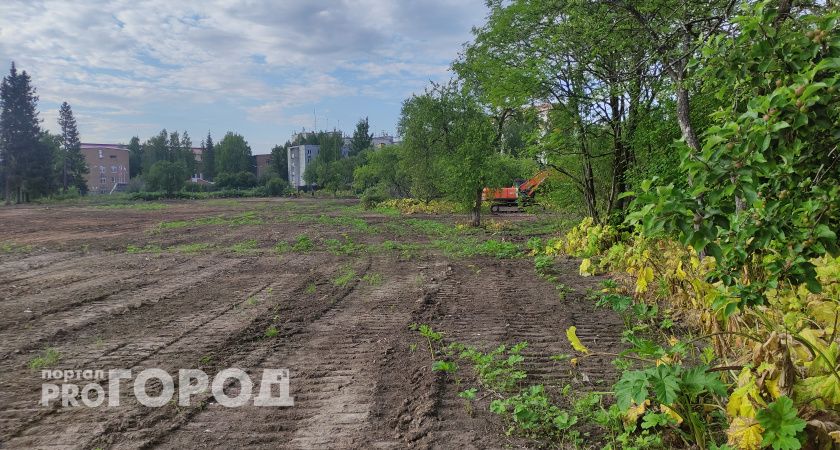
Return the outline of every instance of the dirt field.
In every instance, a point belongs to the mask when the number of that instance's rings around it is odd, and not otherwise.
[[[576,260],[563,264],[560,281],[573,290],[561,300],[554,285],[536,276],[531,258],[500,259],[489,255],[458,255],[459,247],[492,238],[523,244],[528,236],[509,231],[451,234],[458,217],[406,217],[361,211],[352,201],[302,199],[254,199],[112,206],[43,206],[0,208],[0,448],[138,448],[251,448],[495,448],[524,446],[527,442],[505,436],[503,424],[487,408],[490,398],[480,399],[470,412],[456,394],[471,382],[431,370],[431,357],[421,336],[409,327],[412,323],[429,324],[450,339],[487,350],[503,343],[529,342],[524,353],[530,382],[602,391],[617,377],[608,360],[588,358],[574,374],[549,357],[572,352],[562,331],[575,324],[584,343],[594,350],[615,350],[620,344],[620,320],[585,297],[587,290],[597,286],[598,278],[579,278]],[[175,375],[179,369],[200,368],[212,376],[225,367],[243,368],[258,377],[263,368],[289,368],[295,406],[282,408],[253,407],[225,408],[203,394],[186,407],[171,403],[157,409],[139,405],[127,383],[121,390],[120,407],[39,407],[42,379],[32,362],[53,348],[59,356],[44,367],[54,369],[130,369],[135,373],[154,366]],[[529,216],[499,218],[515,227],[535,219]]]

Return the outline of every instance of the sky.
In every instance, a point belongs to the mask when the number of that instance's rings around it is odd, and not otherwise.
[[[0,63],[5,74],[12,62],[30,74],[40,99],[39,108],[44,128],[56,132],[59,105],[66,100],[73,108],[83,142],[127,143],[133,135],[144,140],[163,129],[187,131],[197,147],[209,131],[217,142],[228,130],[244,135],[254,154],[266,153],[301,129],[339,129],[351,134],[358,119],[368,116],[372,132],[395,134],[402,101],[413,93],[421,93],[430,81],[445,81],[450,77],[449,66],[471,36],[471,28],[482,24],[486,13],[484,0],[91,0],[68,1],[4,0],[0,2]]]

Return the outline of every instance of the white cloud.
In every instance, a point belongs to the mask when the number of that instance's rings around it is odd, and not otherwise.
[[[146,127],[152,106],[165,103],[232,107],[254,121],[298,120],[302,113],[293,109],[339,97],[366,96],[378,100],[422,88],[426,81],[446,79],[448,64],[469,37],[469,28],[479,23],[483,15],[483,1],[439,0],[307,0],[293,1],[249,0],[170,0],[101,0],[79,1],[35,0],[5,0],[0,3],[0,62],[15,61],[32,75],[43,103],[56,104],[66,100],[86,118],[79,123],[96,139],[113,136],[108,130]]]

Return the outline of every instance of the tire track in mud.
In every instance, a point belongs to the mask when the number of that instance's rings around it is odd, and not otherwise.
[[[568,326],[577,325],[579,338],[593,350],[613,351],[622,345],[620,337],[621,321],[612,313],[594,310],[594,302],[586,298],[586,291],[597,286],[600,278],[581,278],[571,269],[572,264],[561,264],[561,280],[565,279],[574,290],[561,299],[553,285],[537,278],[530,261],[516,260],[501,261],[487,258],[465,264],[453,264],[454,270],[432,297],[431,305],[424,318],[435,330],[443,332],[446,342],[459,342],[486,352],[502,344],[512,345],[524,341],[528,341],[523,367],[528,374],[527,383],[561,387],[568,383],[584,390],[598,379],[614,380],[614,369],[608,361],[589,358],[580,364],[577,371],[573,372],[553,361],[550,356],[573,353],[563,333]],[[417,442],[422,446],[447,446],[450,441],[482,448],[487,446],[520,445],[513,440],[503,441],[501,421],[488,411],[489,399],[474,404],[472,413],[466,412],[464,400],[456,395],[467,386],[456,387],[451,377],[439,374],[439,396],[433,415],[439,419]],[[487,440],[488,434],[497,436],[500,441]],[[471,372],[471,368],[463,367],[464,375]]]
[[[112,294],[91,298],[75,304],[75,308],[63,308],[52,314],[42,316],[13,328],[8,328],[0,331],[0,352],[9,353],[13,351],[24,352],[47,340],[56,340],[76,330],[113,315],[125,313],[162,300],[174,297],[242,263],[240,259],[224,259],[216,262],[210,257],[188,261],[184,264],[176,266],[175,270],[168,272],[166,276],[134,291],[121,296],[122,291]]]
[[[91,355],[83,351],[61,364],[68,367],[124,368],[129,369],[135,374],[147,367],[161,368],[171,374],[177,374],[178,369],[197,366],[202,355],[210,355],[225,349],[228,341],[239,336],[256,321],[269,313],[274,304],[263,298],[269,296],[265,292],[284,291],[294,280],[293,274],[283,274],[280,280],[259,283],[258,287],[242,295],[243,300],[204,310],[195,314],[178,316],[171,322],[155,326],[155,334],[137,342],[120,344],[97,355]],[[65,442],[80,443],[113,428],[125,427],[129,424],[164,420],[153,410],[139,406],[131,395],[132,390],[129,383],[123,383],[120,390],[122,407],[107,410],[108,417],[118,417],[103,423],[101,412],[95,409],[40,410],[41,415],[20,425],[17,430],[9,433],[12,438],[11,444],[29,447],[40,447],[45,442]],[[33,399],[22,406],[31,408],[37,401]]]
[[[34,293],[13,296],[0,303],[0,332],[21,322],[34,321],[49,315],[68,311],[88,303],[102,300],[119,293],[143,288],[159,280],[152,280],[147,276],[156,272],[177,272],[179,267],[185,261],[175,258],[154,262],[154,267],[144,267],[146,262],[136,263],[137,257],[133,255],[117,255],[108,259],[108,264],[103,267],[88,268],[85,272],[80,272],[76,265],[39,278],[33,283],[17,286],[19,291],[28,290]]]
[[[290,408],[269,408],[245,407],[230,411],[214,403],[159,443],[165,448],[177,448],[187,445],[224,448],[234,441],[237,446],[306,448],[400,447],[399,441],[374,440],[371,431],[378,425],[371,422],[373,406],[381,390],[378,368],[390,349],[394,335],[406,329],[412,315],[404,300],[414,290],[412,273],[401,273],[396,280],[389,278],[382,287],[357,286],[339,302],[287,342],[278,345],[260,364],[264,367],[282,367],[291,369],[291,394],[295,399],[295,406]],[[362,277],[368,269],[356,276]]]
[[[9,284],[21,280],[30,279],[48,274],[55,267],[64,267],[78,263],[77,254],[73,252],[52,252],[44,254],[38,254],[26,257],[22,259],[0,262],[0,284]]]

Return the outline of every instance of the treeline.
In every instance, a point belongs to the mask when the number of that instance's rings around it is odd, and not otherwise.
[[[12,62],[9,74],[3,77],[0,87],[0,185],[4,190],[5,204],[25,202],[35,198],[57,194],[85,193],[87,189],[85,177],[89,170],[81,152],[81,144],[75,119],[70,105],[65,102],[60,106],[58,123],[61,130],[60,134],[52,134],[41,128],[37,106],[38,98],[30,77],[25,70],[20,72]]]
[[[256,176],[256,168],[250,146],[243,136],[229,131],[220,142],[214,143],[210,132],[200,144],[199,159],[193,149],[193,145],[190,137],[186,131],[181,134],[164,130],[140,144],[139,137],[133,137],[128,144],[130,159],[132,185],[129,190],[146,190],[173,193],[182,189],[199,190],[226,189],[230,188],[247,189],[271,183],[274,190],[286,190],[285,179],[286,171],[278,172],[273,170],[260,181]],[[184,184],[192,177],[214,183],[211,185]]]

